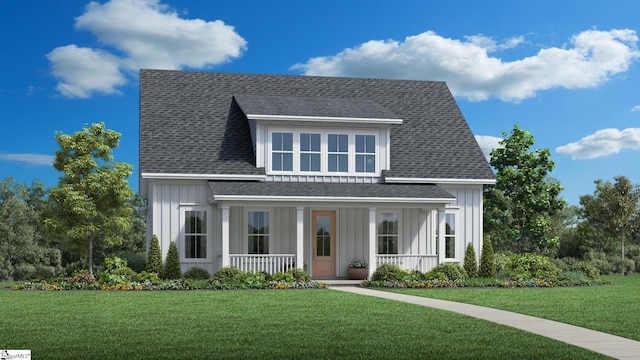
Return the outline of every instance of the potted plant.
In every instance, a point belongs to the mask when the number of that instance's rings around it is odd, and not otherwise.
[[[356,259],[351,260],[349,264],[348,271],[348,275],[349,279],[354,280],[366,280],[368,277],[368,262],[362,259]]]

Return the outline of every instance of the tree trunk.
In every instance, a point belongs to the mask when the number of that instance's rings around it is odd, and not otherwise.
[[[621,239],[621,259],[624,260],[624,255],[625,257],[624,250],[624,240],[625,234],[623,231]]]
[[[87,241],[87,245],[88,255],[87,259],[88,265],[89,274],[92,276],[94,275],[93,272],[93,240],[94,239],[90,238]]]

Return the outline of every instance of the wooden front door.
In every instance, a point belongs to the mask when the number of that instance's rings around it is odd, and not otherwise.
[[[313,256],[312,271],[314,277],[335,277],[335,211],[312,211],[312,231],[313,229],[312,240]]]

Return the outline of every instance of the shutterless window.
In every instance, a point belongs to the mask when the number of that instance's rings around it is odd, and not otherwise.
[[[293,171],[293,133],[274,132],[272,135],[272,171]]]
[[[206,258],[207,230],[207,211],[185,211],[185,233],[184,250],[185,258],[193,259]]]
[[[456,256],[455,248],[456,244],[456,235],[455,231],[456,227],[456,219],[455,214],[449,213],[445,215],[446,221],[445,244],[445,258],[455,258]]]
[[[327,140],[328,144],[328,172],[348,172],[348,135],[344,134],[328,134]]]
[[[385,212],[379,214],[378,221],[378,254],[398,254],[398,212]]]
[[[376,148],[374,135],[355,135],[355,158],[356,172],[364,172],[371,173],[375,172],[376,165],[375,162],[375,152]]]
[[[269,236],[270,232],[269,223],[269,211],[248,211],[248,254],[269,254]]]
[[[319,134],[300,133],[300,171],[320,172],[321,168],[321,138]]]

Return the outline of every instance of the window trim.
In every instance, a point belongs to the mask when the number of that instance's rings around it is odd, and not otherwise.
[[[266,133],[267,141],[266,146],[265,167],[268,175],[338,176],[376,177],[380,175],[382,167],[382,136],[379,129],[365,128],[367,129],[348,129],[334,128],[320,129],[298,128],[285,128],[278,126],[268,126]],[[291,171],[273,170],[273,151],[272,147],[273,133],[291,133],[293,138],[293,165]],[[320,134],[321,147],[320,156],[321,162],[320,171],[301,171],[300,166],[300,158],[301,154],[300,139],[300,134]],[[328,160],[329,156],[328,145],[328,134],[348,135],[348,172],[328,172]],[[375,144],[375,153],[366,153],[375,157],[374,166],[375,164],[374,172],[356,172],[356,135],[367,135],[374,136]]]
[[[176,244],[180,255],[180,262],[192,263],[195,262],[211,262],[213,249],[212,247],[213,215],[211,206],[205,205],[180,205],[180,231],[179,244]],[[187,258],[185,249],[186,243],[186,220],[185,216],[187,211],[202,211],[206,212],[205,218],[206,222],[206,231],[203,236],[206,236],[206,256],[202,258]]]
[[[273,220],[272,216],[273,212],[271,208],[246,208],[244,212],[243,231],[244,237],[243,246],[242,246],[244,254],[253,255],[267,255],[273,253],[271,246],[272,245],[271,240],[273,235],[272,226]],[[268,238],[268,253],[261,253],[249,254],[249,236],[251,235],[255,236],[255,234],[249,234],[248,230],[249,214],[251,212],[267,212],[269,219],[269,233],[267,234]]]
[[[400,255],[403,253],[402,248],[402,238],[401,231],[402,227],[401,225],[402,211],[399,209],[379,209],[376,214],[376,255],[383,255],[381,256],[390,255]],[[381,234],[380,235],[379,228],[380,224],[382,215],[386,213],[393,213],[397,214],[397,223],[397,254],[386,254],[378,252],[379,243]],[[381,235],[383,236],[390,236],[388,235]]]

